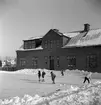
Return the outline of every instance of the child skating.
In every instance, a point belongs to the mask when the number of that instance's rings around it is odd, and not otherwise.
[[[87,80],[89,84],[90,82],[91,84],[91,77],[92,73],[91,72],[84,77],[84,82],[83,82],[84,84]]]
[[[43,71],[42,74],[42,82],[46,81],[44,79],[46,73]]]
[[[56,76],[52,71],[51,74],[52,83],[55,84],[55,80]]]
[[[41,71],[39,69],[38,73],[38,77],[40,83],[41,74]]]

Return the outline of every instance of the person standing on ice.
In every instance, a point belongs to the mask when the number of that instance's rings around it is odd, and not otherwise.
[[[64,76],[64,72],[65,71],[61,70],[61,75]]]
[[[51,70],[51,77],[53,84],[55,84],[55,80],[56,76]]]
[[[46,73],[43,71],[42,74],[42,82],[46,81],[44,79]]]
[[[40,83],[41,74],[41,71],[39,69],[38,73],[38,77]]]
[[[90,82],[92,73],[91,72],[84,77],[84,82],[83,82],[84,84],[87,80],[89,84]]]

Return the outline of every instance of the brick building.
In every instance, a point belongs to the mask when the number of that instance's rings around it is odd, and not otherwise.
[[[23,47],[16,51],[17,55],[17,67],[18,69],[27,68],[45,68],[51,70],[71,69],[75,69],[86,70],[94,72],[101,72],[101,33],[101,29],[90,29],[90,25],[88,24],[84,24],[84,29],[80,31],[75,31],[67,33],[62,33],[58,31],[60,30],[55,29],[51,29],[44,35],[40,37],[34,38],[33,37],[27,40],[23,40]]]

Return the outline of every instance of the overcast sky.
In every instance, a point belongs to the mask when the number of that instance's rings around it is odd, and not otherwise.
[[[101,28],[101,14],[100,10],[101,5],[100,0],[0,0],[0,56],[16,56],[16,50],[21,46],[23,41],[21,40],[34,36],[40,36],[45,34],[52,28],[56,28],[60,30],[62,32],[69,32],[83,29],[83,24],[85,23],[89,23],[91,26],[91,28]]]

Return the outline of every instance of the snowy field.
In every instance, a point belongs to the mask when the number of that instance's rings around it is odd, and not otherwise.
[[[63,76],[60,75],[62,74],[58,71],[53,72],[56,74],[56,84],[52,84],[52,83],[49,70],[43,70],[46,72],[45,81],[40,83],[38,81],[37,74],[37,70],[31,69],[23,69],[25,70],[21,70],[14,72],[10,72],[0,71],[0,105],[41,105],[99,105],[101,104],[101,83],[95,81],[100,81],[101,77],[101,74],[97,73],[93,73],[92,76],[92,83],[88,85],[87,82],[85,85],[82,83],[84,78],[84,74],[88,73],[82,71],[82,72],[78,70],[74,70],[70,71],[69,70],[65,71],[65,75]],[[94,104],[95,102],[100,104]],[[41,71],[43,71],[42,69]]]

